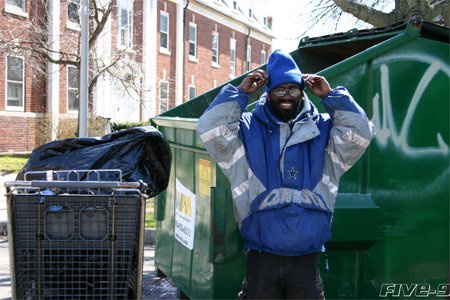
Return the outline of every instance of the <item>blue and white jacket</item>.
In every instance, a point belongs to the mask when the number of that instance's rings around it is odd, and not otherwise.
[[[248,95],[234,86],[227,84],[199,120],[198,133],[211,157],[216,161],[230,182],[236,219],[245,242],[245,249],[263,251],[275,254],[290,256],[319,252],[326,241],[330,239],[331,231],[331,221],[340,177],[361,157],[375,133],[374,125],[369,121],[361,107],[356,103],[346,89],[342,87],[333,90],[321,100],[327,112],[320,115],[316,108],[305,95],[303,109],[291,123],[284,123],[277,118],[266,103],[267,94],[263,95],[253,112],[243,112],[248,103]]]

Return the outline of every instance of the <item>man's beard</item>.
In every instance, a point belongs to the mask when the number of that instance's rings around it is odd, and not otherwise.
[[[292,103],[292,107],[288,109],[283,109],[281,106],[282,102],[283,104],[283,100],[273,101],[274,100],[269,100],[268,104],[269,104],[274,114],[284,122],[287,122],[293,119],[297,116],[300,111],[300,108],[302,103],[302,99],[292,99],[290,100],[284,100],[284,101],[288,101]]]

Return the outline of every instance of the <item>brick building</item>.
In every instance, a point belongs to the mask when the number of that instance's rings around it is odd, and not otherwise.
[[[211,89],[264,63],[271,50],[272,38],[266,0],[114,0],[111,14],[90,54],[90,66],[112,61],[120,55],[120,64],[115,65],[115,72],[105,72],[98,76],[95,86],[90,95],[89,110],[91,114],[113,122],[132,122],[143,121]],[[46,141],[43,132],[50,132],[52,139],[61,138],[63,124],[77,122],[78,114],[78,69],[76,65],[62,65],[38,62],[30,52],[21,52],[11,48],[1,47],[0,55],[0,89],[4,91],[0,101],[0,152],[27,152]],[[48,56],[55,60],[64,58],[77,53],[80,30],[80,0],[54,1],[32,0],[28,1],[10,0],[0,0],[0,41],[13,40],[18,37],[33,40],[38,32],[45,35]],[[130,83],[122,84],[125,77],[139,88],[130,88]],[[96,0],[97,5],[107,4],[110,0]],[[39,17],[49,23],[38,22]],[[95,76],[95,72],[91,70],[89,76]],[[37,63],[42,65],[40,72]],[[33,30],[29,29],[32,22]]]

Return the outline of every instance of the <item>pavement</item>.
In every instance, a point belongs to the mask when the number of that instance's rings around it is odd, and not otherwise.
[[[154,246],[154,230],[146,230],[146,237],[144,241],[144,263],[143,270],[142,293],[142,300],[153,299],[177,299],[177,290],[175,286],[169,278],[156,277],[156,270],[154,260],[155,249]],[[16,174],[0,174],[0,300],[11,299],[11,278],[10,271],[9,248],[8,238],[6,234],[7,220],[7,216],[6,191],[4,186],[4,182],[9,181],[14,181],[16,177]]]

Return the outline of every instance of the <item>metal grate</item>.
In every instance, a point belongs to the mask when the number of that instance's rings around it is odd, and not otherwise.
[[[15,290],[17,299],[138,299],[142,268],[139,267],[142,251],[140,238],[145,201],[141,201],[143,196],[137,189],[116,189],[109,195],[91,193],[85,194],[62,193],[60,188],[45,188],[33,189],[21,187],[8,195],[12,220],[15,279]],[[89,182],[85,186],[90,189]]]

